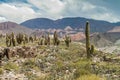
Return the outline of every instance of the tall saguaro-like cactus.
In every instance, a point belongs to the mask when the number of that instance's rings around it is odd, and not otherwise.
[[[88,20],[86,23],[85,33],[86,39],[86,46],[87,58],[90,58],[90,40],[89,42],[90,36],[89,37],[90,31],[90,26]]]
[[[90,25],[88,21],[86,23],[85,33],[86,39],[86,46],[87,58],[88,58],[92,57],[90,56],[93,55],[94,51],[94,45],[90,45]]]

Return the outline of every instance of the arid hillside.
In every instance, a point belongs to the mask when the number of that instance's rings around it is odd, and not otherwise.
[[[0,23],[0,33],[3,34],[10,33],[14,32],[15,34],[20,33],[22,33],[31,34],[32,30],[33,29],[27,28],[25,27],[13,22],[2,22],[4,23]]]

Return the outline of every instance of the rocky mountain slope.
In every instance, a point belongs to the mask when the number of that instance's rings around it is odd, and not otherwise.
[[[118,27],[115,27],[112,29],[107,32],[120,32],[120,26],[116,26]]]
[[[32,30],[33,29],[27,28],[25,27],[13,22],[2,22],[4,23],[0,23],[0,33],[4,34],[14,32],[15,34],[20,33],[22,33],[31,34]]]
[[[107,32],[105,33],[97,33],[91,34],[90,41],[91,39],[91,43],[98,47],[100,47],[113,46],[116,42],[116,41],[120,39],[120,32]],[[81,40],[84,42],[85,42],[85,40]]]

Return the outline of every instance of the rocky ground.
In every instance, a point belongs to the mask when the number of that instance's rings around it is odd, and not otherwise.
[[[33,44],[22,46],[10,47],[10,57],[9,61],[5,56],[2,60],[2,62],[0,70],[0,80],[119,80],[120,78],[120,55],[116,54],[111,54],[105,53],[101,51],[96,50],[93,56],[90,60],[86,59],[86,57],[85,46],[82,44],[78,42],[72,42],[69,48],[63,43],[62,43],[58,46],[51,45],[49,46]],[[1,51],[2,49],[4,47],[1,47]]]

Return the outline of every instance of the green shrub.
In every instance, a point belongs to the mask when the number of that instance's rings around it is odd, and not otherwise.
[[[85,75],[78,78],[77,80],[107,80],[104,78],[100,78],[100,77],[93,74],[89,75]]]
[[[3,74],[3,70],[4,69],[0,68],[0,75]]]
[[[91,62],[88,60],[83,60],[79,61],[75,63],[74,63],[70,66],[73,66],[74,70],[75,68],[76,70],[74,74],[75,78],[78,78],[79,76],[88,75],[92,72],[91,66]]]
[[[27,60],[22,64],[23,68],[27,69],[36,67],[36,65],[34,59],[29,59]]]
[[[9,70],[13,69],[14,70],[18,70],[19,67],[14,63],[10,62],[8,62],[8,63],[4,65],[4,69]]]
[[[79,69],[75,71],[77,72],[74,73],[75,78],[77,78],[82,75],[82,76],[85,75],[89,75],[90,74],[89,70],[83,69]]]

